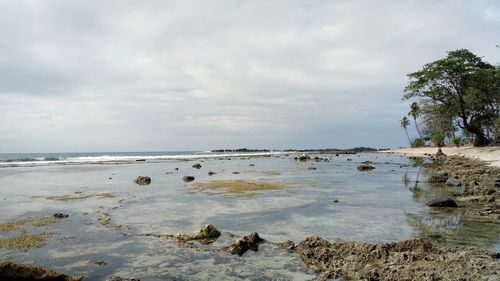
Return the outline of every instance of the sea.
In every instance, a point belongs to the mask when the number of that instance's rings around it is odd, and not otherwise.
[[[107,280],[112,275],[149,281],[163,280],[317,280],[318,276],[304,266],[299,257],[270,243],[262,244],[257,251],[249,251],[240,257],[218,250],[235,242],[236,238],[256,232],[267,241],[277,243],[293,240],[296,244],[313,234],[333,242],[352,241],[371,243],[384,243],[416,238],[428,239],[438,243],[472,245],[498,252],[500,248],[500,226],[498,222],[466,217],[462,208],[443,211],[431,209],[424,204],[430,200],[457,192],[456,188],[427,183],[428,172],[412,159],[402,156],[379,153],[338,154],[312,154],[309,161],[296,161],[296,152],[230,152],[185,151],[181,152],[124,152],[0,154],[0,225],[17,226],[11,231],[0,231],[0,260],[32,264],[75,275],[84,275],[88,281]],[[210,223],[222,232],[221,236],[213,245],[189,244],[183,245],[161,238],[165,235],[195,231]],[[232,191],[229,185],[235,183],[278,184],[281,188]],[[16,249],[16,243],[27,235],[43,236],[42,244],[24,249]],[[51,224],[34,223],[57,213],[69,216]],[[368,161],[376,168],[371,171],[358,171],[357,166]],[[151,177],[150,185],[138,185],[134,181],[139,176]],[[187,182],[182,179],[190,175],[196,180]]]

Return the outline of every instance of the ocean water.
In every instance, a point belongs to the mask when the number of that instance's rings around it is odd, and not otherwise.
[[[101,163],[120,162],[130,162],[138,160],[146,160],[153,161],[166,160],[185,159],[208,158],[230,156],[237,156],[250,154],[253,155],[261,155],[276,154],[276,152],[244,153],[217,153],[209,151],[166,151],[164,152],[91,152],[69,153],[0,153],[0,167],[17,166],[64,165],[71,164]]]
[[[22,155],[3,156],[0,171],[0,223],[56,213],[66,213],[70,216],[56,224],[34,230],[51,234],[45,246],[27,251],[0,249],[0,260],[33,263],[73,274],[83,274],[90,280],[102,280],[112,275],[134,277],[145,280],[316,280],[316,275],[306,269],[295,255],[269,244],[262,245],[257,252],[248,252],[240,258],[223,252],[203,251],[180,246],[170,241],[143,235],[148,234],[172,234],[197,230],[205,224],[212,224],[224,234],[212,247],[220,247],[235,242],[231,234],[240,236],[256,232],[270,242],[300,241],[311,235],[317,235],[332,241],[392,242],[419,237],[442,243],[453,243],[479,246],[493,250],[500,251],[500,227],[497,222],[470,220],[463,215],[460,208],[450,211],[434,211],[424,206],[428,200],[457,191],[448,187],[425,184],[426,170],[413,166],[410,159],[394,155],[362,153],[355,155],[318,155],[328,158],[328,162],[300,162],[293,160],[293,154],[222,154],[203,152],[171,153],[121,153]],[[198,184],[218,180],[238,180],[279,183],[285,185],[283,189],[260,191],[253,196],[237,197],[222,193],[200,190]],[[123,228],[109,228],[98,223],[97,218],[104,213],[108,213],[112,224],[124,226]],[[362,161],[374,161],[375,171],[359,172],[356,168]],[[132,181],[138,176],[150,176],[153,182],[147,186],[139,186]],[[90,196],[79,200],[57,201],[48,198],[67,195]],[[181,178],[187,175],[195,176],[196,180],[186,184]],[[201,163],[202,169],[191,168],[194,163]],[[37,159],[45,160],[12,161],[16,159]],[[96,265],[95,261],[105,261],[105,265]],[[0,237],[13,234],[0,232]],[[208,171],[217,172],[212,176],[208,176]],[[98,198],[104,193],[113,195]]]

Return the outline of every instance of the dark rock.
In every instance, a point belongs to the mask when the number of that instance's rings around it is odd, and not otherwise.
[[[335,203],[338,203],[339,201],[340,200],[336,199],[332,201]]]
[[[198,169],[199,169],[203,166],[201,164],[197,163],[195,164],[191,167]]]
[[[55,213],[54,215],[53,213],[53,217],[59,219],[67,218],[70,216],[67,214],[59,213]]]
[[[429,201],[429,202],[425,204],[430,207],[458,207],[458,206],[455,201],[447,197],[441,197],[443,198],[439,198]]]
[[[451,178],[451,177],[447,179],[445,184],[448,186],[452,186],[457,187],[461,185],[461,181],[459,179],[453,178]]]
[[[234,171],[236,172],[232,172],[232,174],[240,174],[240,172]]]
[[[217,173],[210,171],[208,173],[209,176],[215,175]]]
[[[175,236],[173,237],[182,242],[196,240],[201,242],[202,243],[212,243],[216,241],[217,239],[221,234],[221,232],[212,225],[210,224],[209,224],[204,226],[199,230],[194,232],[184,233],[173,235]]]
[[[57,272],[47,269],[30,265],[24,264],[18,264],[11,262],[4,262],[0,264],[0,280],[25,281],[80,281],[84,278],[80,276],[72,276]]]
[[[249,235],[239,239],[233,244],[229,246],[222,248],[225,250],[229,252],[234,255],[242,256],[243,254],[249,250],[251,250],[255,252],[257,251],[260,244],[265,242],[265,240],[259,237],[258,233],[253,233]]]
[[[443,153],[441,149],[442,148],[438,148],[438,150],[436,154],[435,153],[435,157],[443,157],[447,155]]]
[[[134,181],[136,184],[141,185],[149,185],[151,182],[151,178],[147,176],[138,176]]]
[[[177,167],[173,170],[177,170],[176,171],[180,169]]]
[[[310,156],[306,155],[307,154],[304,154],[300,155],[294,159],[301,161],[306,161],[311,159]]]
[[[256,165],[254,164],[249,164],[249,166],[253,167],[254,166]]]
[[[191,182],[195,180],[195,177],[193,176],[184,176],[183,179],[184,182]]]
[[[306,169],[310,170],[316,170],[316,167],[313,167],[311,166]]]
[[[145,159],[136,159],[136,162],[144,162],[147,160]]]
[[[360,171],[369,171],[375,169],[375,167],[370,165],[364,164],[360,165],[356,168]]]

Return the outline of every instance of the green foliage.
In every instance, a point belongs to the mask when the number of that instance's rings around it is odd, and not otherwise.
[[[432,106],[433,117],[427,120],[443,119],[443,123],[453,126],[457,126],[473,135],[477,145],[484,145],[492,140],[489,136],[499,112],[500,96],[500,68],[487,63],[477,56],[465,49],[449,52],[447,57],[425,65],[421,70],[408,75],[410,80],[405,90],[404,100],[415,98],[423,98],[420,102],[424,112],[428,111],[425,107]],[[438,131],[446,128],[435,128],[430,131],[432,137]],[[446,130],[453,135],[454,127],[450,130]]]
[[[417,102],[413,102],[410,106],[410,110],[407,115],[413,117],[416,129],[418,134],[421,139],[422,137],[422,135],[419,128],[418,124],[417,119],[421,114],[421,109],[418,103]]]
[[[417,147],[421,147],[425,145],[425,144],[424,140],[420,138],[416,138],[416,140],[415,138],[411,144],[411,147],[415,148]]]
[[[400,120],[400,124],[402,128],[403,127],[407,136],[408,140],[411,146],[411,142],[407,131],[407,127],[411,124],[410,123],[409,119],[405,116]]]
[[[405,116],[400,120],[401,128],[402,126],[405,130],[410,124],[410,123],[409,119]]]
[[[457,146],[455,147],[459,147],[461,145],[462,141],[463,140],[459,137],[456,137],[452,138],[453,145],[454,144]]]
[[[436,146],[441,147],[444,145],[444,141],[446,136],[446,134],[442,132],[438,133],[436,133],[431,136],[431,140]]]

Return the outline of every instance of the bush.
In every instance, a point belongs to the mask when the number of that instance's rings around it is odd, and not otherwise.
[[[417,147],[421,147],[425,145],[425,144],[424,140],[420,138],[416,138],[416,140],[415,138],[411,144],[411,147],[415,148]]]
[[[454,137],[452,140],[453,144],[457,145],[455,146],[458,147],[462,144],[462,140],[461,137]]]
[[[441,147],[444,145],[444,141],[446,136],[444,133],[436,133],[432,135],[431,138],[432,144],[433,142],[436,146]]]

